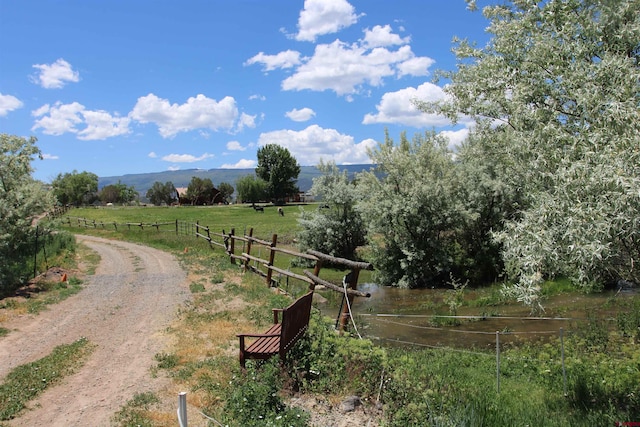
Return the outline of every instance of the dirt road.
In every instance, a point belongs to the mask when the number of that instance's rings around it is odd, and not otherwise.
[[[137,392],[157,390],[164,380],[152,378],[149,369],[154,363],[154,355],[165,350],[166,338],[164,331],[174,317],[177,309],[189,296],[186,275],[173,256],[158,250],[129,243],[87,236],[78,236],[78,240],[97,252],[102,257],[96,274],[87,278],[85,289],[79,293],[37,315],[12,319],[5,327],[14,331],[0,340],[0,382],[12,368],[38,359],[50,353],[55,346],[70,343],[85,336],[96,348],[84,366],[58,385],[49,389],[30,404],[30,409],[23,411],[18,418],[9,422],[9,426],[109,426],[112,415]]]

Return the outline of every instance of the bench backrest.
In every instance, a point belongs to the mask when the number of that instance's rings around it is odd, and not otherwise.
[[[283,354],[304,334],[308,326],[313,295],[313,290],[298,299],[282,311],[282,325],[280,345],[280,353]]]

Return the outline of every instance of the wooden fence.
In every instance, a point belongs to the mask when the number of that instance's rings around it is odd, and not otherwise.
[[[106,223],[82,218],[66,216],[63,222],[71,227],[91,228],[98,229],[129,230],[136,229],[174,232],[178,235],[192,236],[206,240],[211,248],[224,250],[233,264],[240,264],[245,271],[250,271],[265,278],[266,285],[270,287],[279,287],[279,281],[275,279],[273,273],[307,283],[309,290],[314,290],[318,285],[343,294],[343,299],[339,321],[339,330],[344,332],[351,317],[350,308],[355,297],[370,297],[370,293],[365,293],[357,290],[360,270],[373,270],[372,264],[365,262],[359,262],[333,256],[312,250],[301,252],[278,246],[278,234],[273,234],[270,241],[254,237],[254,229],[250,228],[247,234],[236,235],[235,230],[216,232],[209,226],[177,220],[171,222],[153,223],[134,222],[122,223],[110,222]],[[274,266],[277,255],[310,260],[314,265],[313,271],[303,270],[302,275]],[[341,286],[319,277],[322,267],[328,265],[350,271],[344,276]]]

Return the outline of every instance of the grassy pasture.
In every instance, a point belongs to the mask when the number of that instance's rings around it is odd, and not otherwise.
[[[171,251],[182,251],[186,247],[203,247],[207,246],[202,239],[192,239],[186,236],[175,236],[175,226],[171,225],[160,226],[160,233],[147,227],[142,231],[137,227],[132,226],[130,231],[120,225],[128,223],[142,223],[146,224],[174,222],[178,220],[208,226],[212,232],[220,233],[224,230],[227,234],[233,227],[236,235],[243,236],[253,227],[253,237],[271,242],[272,235],[277,234],[278,240],[277,246],[299,251],[295,241],[299,226],[298,220],[301,210],[313,210],[318,208],[318,204],[282,205],[284,216],[279,215],[277,206],[260,204],[264,207],[264,212],[257,212],[249,205],[226,205],[202,207],[187,206],[173,207],[119,207],[77,208],[68,212],[65,218],[71,218],[71,231],[76,232],[96,234],[105,237],[117,235],[121,238]],[[276,255],[274,265],[279,268],[302,274],[304,268],[290,265],[293,257],[280,253]],[[323,279],[339,283],[346,272],[323,268],[321,275]],[[104,230],[99,225],[97,229],[82,227],[79,232],[76,218],[83,218],[105,224]],[[267,260],[269,251],[264,246],[255,245],[251,254]],[[372,278],[372,271],[360,271],[359,283],[371,282]],[[118,232],[112,225],[115,221],[118,225]],[[222,249],[215,247],[214,251],[221,253]],[[290,283],[298,282],[293,278]],[[236,254],[242,251],[238,248]]]
[[[298,228],[297,220],[300,214],[300,209],[308,210],[317,208],[316,203],[307,205],[288,205],[282,207],[285,216],[280,216],[276,206],[264,205],[264,212],[257,212],[249,205],[228,205],[197,207],[193,206],[165,207],[117,207],[81,208],[70,210],[67,216],[85,218],[98,222],[111,223],[156,223],[171,222],[177,220],[195,223],[210,227],[212,231],[219,232],[226,231],[235,228],[236,234],[241,235],[253,227],[255,236],[269,241],[272,234],[278,234],[280,242],[292,243]]]

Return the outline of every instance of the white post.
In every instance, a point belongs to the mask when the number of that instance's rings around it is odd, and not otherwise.
[[[500,393],[500,348],[499,331],[496,331],[496,373],[497,389],[497,393]]]
[[[187,403],[186,398],[187,392],[180,392],[178,398],[178,419],[180,427],[187,427]]]

